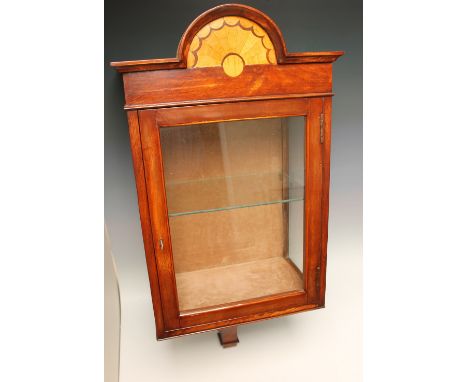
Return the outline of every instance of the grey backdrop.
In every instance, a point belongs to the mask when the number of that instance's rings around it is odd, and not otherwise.
[[[121,76],[108,66],[110,61],[174,57],[181,36],[190,22],[202,12],[223,2],[217,1],[147,1],[143,0],[125,1],[107,0],[105,6],[105,216],[120,279],[123,305],[123,326],[127,315],[129,323],[133,318],[136,326],[143,317],[135,318],[135,309],[127,310],[124,304],[140,300],[144,306],[144,320],[149,323],[146,331],[150,331],[148,346],[155,343],[152,316],[148,322],[147,314],[151,316],[148,281],[146,275],[145,262],[131,158],[126,117],[123,108],[124,100]],[[357,0],[283,1],[258,1],[239,2],[250,5],[264,12],[274,20],[282,31],[288,51],[294,52],[309,51],[344,50],[345,54],[333,66],[334,86],[331,173],[329,247],[329,262],[338,261],[345,265],[353,252],[356,257],[354,270],[355,284],[359,287],[362,228],[362,2]],[[133,334],[127,334],[129,350],[125,348],[125,333],[123,333],[122,356],[124,375],[134,375],[130,360],[125,364],[125,352],[135,352],[138,342],[129,339]],[[326,292],[335,279],[330,267]],[[357,298],[355,309],[360,309],[360,291]],[[347,381],[357,380],[348,375]],[[339,279],[335,287],[340,288]],[[331,302],[328,294],[327,304]]]

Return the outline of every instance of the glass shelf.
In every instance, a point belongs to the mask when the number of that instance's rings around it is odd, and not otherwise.
[[[182,181],[166,184],[169,217],[173,217],[252,207],[300,201],[304,199],[304,187],[290,181],[287,176],[280,173],[267,173],[247,175],[220,177],[196,180]],[[281,184],[286,185],[281,188]]]

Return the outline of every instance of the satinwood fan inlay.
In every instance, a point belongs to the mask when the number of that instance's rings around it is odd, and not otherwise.
[[[221,66],[229,77],[236,77],[242,73],[245,65],[277,64],[276,57],[273,45],[267,33],[258,24],[242,17],[229,16],[216,19],[203,27],[195,36],[190,44],[187,66],[189,68],[212,67]]]

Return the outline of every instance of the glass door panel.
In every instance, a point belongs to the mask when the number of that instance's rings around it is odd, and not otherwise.
[[[185,311],[204,308],[303,289],[303,236],[304,182],[304,117],[287,117],[198,124],[182,126],[162,127],[160,132],[171,239],[180,311]]]

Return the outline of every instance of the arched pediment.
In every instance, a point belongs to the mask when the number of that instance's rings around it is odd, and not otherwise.
[[[248,6],[234,4],[216,7],[199,16],[189,27],[182,38],[179,47],[178,54],[181,60],[185,62],[187,68],[210,67],[221,66],[229,76],[235,77],[241,73],[245,65],[275,64],[284,57],[284,43],[280,31],[271,19],[263,13]]]
[[[189,47],[187,61],[187,68],[212,67],[221,66],[229,76],[234,77],[238,75],[242,72],[245,65],[277,64],[275,49],[266,31],[256,23],[243,17],[232,16],[218,18],[204,26],[194,37]]]
[[[262,12],[246,5],[234,4],[228,4],[215,7],[202,14],[191,23],[181,38],[177,51],[177,56],[173,58],[115,62],[111,64],[120,72],[130,72],[152,70],[185,69],[207,67],[223,67],[227,75],[234,77],[241,74],[246,65],[263,65],[313,63],[332,63],[344,52],[312,52],[288,53],[281,32],[273,20]]]

